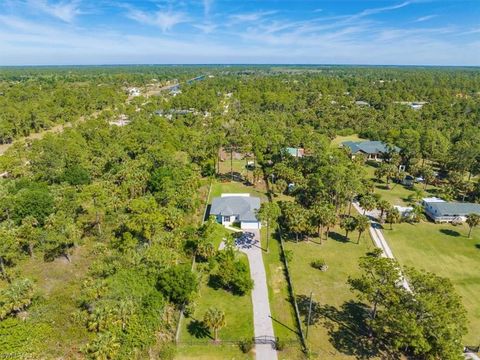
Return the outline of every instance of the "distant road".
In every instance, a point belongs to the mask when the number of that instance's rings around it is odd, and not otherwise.
[[[11,143],[7,144],[0,144],[0,156],[4,154],[7,150],[15,144],[22,141],[35,140],[43,138],[46,134],[51,133],[59,133],[63,132],[65,128],[72,127],[74,123],[77,124],[85,121],[86,117],[83,115],[76,121],[63,124],[59,124],[49,129],[43,130],[39,132],[35,133],[31,133],[30,135],[15,140]],[[103,110],[101,111],[96,111],[89,116],[96,118]]]
[[[72,127],[73,123],[71,122],[67,122],[69,123],[56,125],[52,128],[35,133],[33,133],[28,136],[20,138],[15,140],[11,143],[7,144],[0,144],[0,156],[2,155],[11,147],[16,143],[22,141],[34,140],[43,138],[46,134],[51,133],[61,133],[65,128]],[[156,95],[162,91],[169,90],[181,85],[183,83],[177,82],[178,83],[167,85],[162,87],[157,90],[151,91],[146,93],[147,97],[149,96]],[[204,79],[205,75],[201,75],[194,78],[185,81],[184,83],[189,84],[195,81]],[[91,114],[90,117],[96,118],[103,110],[101,111],[97,111]],[[80,123],[86,120],[85,116],[81,116],[75,123]],[[130,96],[127,100],[127,102],[132,99]]]

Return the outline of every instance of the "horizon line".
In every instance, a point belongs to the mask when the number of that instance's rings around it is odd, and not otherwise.
[[[206,66],[210,67],[215,66],[300,66],[305,67],[309,66],[318,67],[398,67],[441,67],[445,68],[449,67],[464,68],[479,68],[480,65],[456,65],[434,64],[388,64],[344,63],[109,63],[87,64],[75,64],[24,64],[18,65],[12,64],[4,65],[0,65],[0,68],[41,67],[116,67],[139,66],[180,66],[184,67],[193,66]]]

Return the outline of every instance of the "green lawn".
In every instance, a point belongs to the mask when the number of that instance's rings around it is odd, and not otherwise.
[[[212,344],[208,345],[177,345],[177,354],[175,359],[180,360],[248,360],[254,358],[253,354],[243,354],[237,345],[229,345],[219,344],[217,345]]]
[[[265,192],[256,188],[253,186],[247,186],[242,183],[238,182],[222,182],[215,180],[212,186],[212,189],[210,194],[210,198],[209,203],[213,197],[217,197],[224,193],[249,193],[253,196],[260,197],[264,202],[267,198]]]
[[[374,174],[376,168],[374,166],[366,164],[365,167],[367,174],[368,178],[374,181],[375,188],[375,192],[381,195],[382,199],[389,201],[393,205],[399,205],[404,206],[409,205],[408,200],[408,196],[415,193],[414,189],[419,189],[423,191],[426,197],[432,196],[436,193],[436,189],[434,186],[428,185],[425,190],[423,184],[416,184],[414,188],[407,187],[401,184],[390,182],[390,189],[386,188],[386,183],[383,181],[378,182]]]
[[[308,338],[308,344],[316,359],[352,359],[356,346],[355,339],[341,336],[345,327],[339,328],[338,321],[328,320],[320,314],[328,314],[341,318],[342,313],[342,305],[347,301],[355,299],[355,295],[351,292],[347,282],[348,276],[354,276],[359,273],[358,264],[358,259],[374,247],[367,233],[363,234],[360,244],[356,244],[357,232],[350,235],[351,241],[347,242],[335,229],[330,238],[321,245],[315,241],[297,243],[290,241],[286,242],[286,249],[292,251],[293,255],[290,264],[290,268],[295,292],[302,316],[302,320],[305,328],[309,296],[311,291],[313,292],[314,312],[315,325],[310,326]],[[325,273],[311,267],[310,263],[317,259],[324,259],[329,268]]]
[[[209,331],[206,331],[200,324],[207,309],[211,307],[217,308],[225,312],[226,322],[226,326],[219,331],[219,335],[220,339],[229,340],[238,340],[246,338],[250,338],[254,335],[253,328],[253,311],[250,295],[240,296],[235,295],[223,289],[215,289],[208,285],[208,275],[205,275],[202,281],[200,292],[195,312],[190,318],[184,318],[181,325],[179,358],[188,358],[190,355],[196,358],[198,354],[205,356],[209,354],[213,357],[210,348],[217,346],[211,343],[212,341]],[[238,346],[232,346],[232,354],[236,354],[237,358],[242,354]],[[248,265],[247,257],[244,254],[238,253],[239,258]],[[197,351],[193,351],[189,348],[193,347],[197,348]],[[222,358],[221,350],[218,355]]]
[[[273,324],[275,335],[281,339],[290,339],[299,341],[294,345],[290,345],[283,351],[278,353],[280,359],[303,359],[303,355],[299,338],[297,334],[298,331],[293,308],[290,301],[288,288],[285,276],[283,264],[280,257],[281,251],[280,244],[277,239],[271,238],[269,242],[269,252],[263,252],[263,259],[266,270],[267,282],[269,289],[270,308],[273,320]],[[266,228],[263,227],[261,233],[262,248],[266,249]]]
[[[394,225],[393,230],[385,230],[385,235],[394,255],[402,265],[412,266],[426,270],[451,279],[462,299],[468,313],[469,321],[469,333],[464,336],[465,345],[478,345],[480,330],[480,273],[479,269],[480,259],[480,228],[474,229],[472,235],[472,239],[467,239],[468,229],[467,225],[455,226],[448,224],[437,224],[426,222],[413,225],[405,223]]]
[[[357,134],[352,134],[354,135],[342,136],[337,136],[332,140],[331,144],[334,145],[339,146],[342,142],[349,141],[357,141],[366,140],[368,139],[363,139],[358,136]]]

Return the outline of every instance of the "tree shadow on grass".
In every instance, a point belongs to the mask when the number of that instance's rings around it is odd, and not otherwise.
[[[480,243],[476,243],[478,244],[475,244],[475,247],[480,250]]]
[[[458,237],[462,235],[457,231],[449,229],[440,229],[439,231],[444,234],[450,236]]]
[[[396,358],[387,352],[385,348],[372,337],[368,335],[366,321],[370,310],[363,304],[355,301],[346,301],[339,309],[333,306],[327,305],[321,305],[313,300],[310,321],[310,325],[320,324],[327,330],[330,343],[334,346],[336,350],[346,355],[354,356],[358,359],[369,359],[375,357],[379,357],[383,359],[392,359]],[[299,310],[305,324],[307,325],[310,300],[308,296],[302,295],[298,295],[297,299]]]
[[[341,242],[343,243],[347,243],[351,241],[343,235],[336,232],[330,232],[329,234],[329,238],[335,241]]]
[[[219,276],[215,274],[210,274],[208,281],[208,286],[215,290],[219,290],[219,289],[223,288],[222,285],[221,281],[220,276]]]
[[[196,338],[208,338],[213,339],[211,335],[210,336],[210,331],[208,327],[203,321],[199,321],[199,320],[194,319],[187,325],[187,329],[189,333],[190,334]]]

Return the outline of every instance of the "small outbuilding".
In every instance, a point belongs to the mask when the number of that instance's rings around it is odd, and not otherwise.
[[[210,215],[215,216],[217,222],[225,226],[231,226],[235,224],[239,224],[241,229],[261,229],[261,223],[257,218],[256,214],[260,207],[260,198],[251,196],[247,193],[237,194],[229,194],[227,193],[213,199],[210,211]]]
[[[287,146],[284,150],[286,153],[294,157],[299,158],[303,157],[305,155],[305,151],[304,148],[288,147]]]

